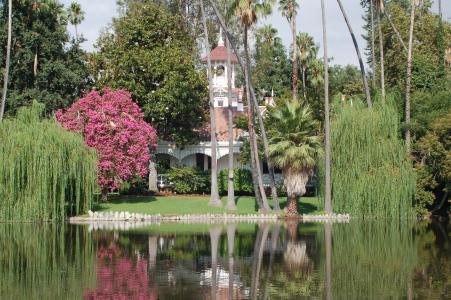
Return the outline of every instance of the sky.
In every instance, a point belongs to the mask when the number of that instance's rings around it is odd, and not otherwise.
[[[336,1],[332,0],[325,0],[327,19],[328,41],[328,50],[329,56],[333,58],[333,64],[351,64],[358,65],[357,57],[352,42],[351,38]],[[87,40],[82,46],[88,51],[93,51],[95,43],[102,29],[110,23],[112,18],[117,16],[116,0],[77,0],[81,5],[85,13],[85,19],[79,26],[78,30]],[[322,42],[321,7],[319,0],[298,0],[300,8],[297,18],[297,27],[298,31],[307,32],[314,37],[316,42],[321,46]],[[366,45],[362,37],[363,31],[363,21],[362,16],[364,12],[359,3],[359,0],[341,0],[344,6],[358,41],[362,54]],[[260,24],[272,24],[278,31],[279,35],[288,49],[291,42],[291,35],[288,22],[286,20],[275,7],[273,11],[272,15],[261,21]],[[451,1],[444,0],[442,3],[443,17],[447,20],[451,20]],[[62,3],[68,6],[74,0],[62,0]],[[435,12],[438,12],[436,2],[431,9]],[[72,35],[74,31],[73,26],[69,26]],[[320,54],[323,51],[321,47]]]

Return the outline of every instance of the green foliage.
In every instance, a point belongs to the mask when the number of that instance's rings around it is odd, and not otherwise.
[[[412,217],[412,202],[415,190],[415,177],[411,163],[406,154],[405,147],[399,137],[399,122],[398,115],[392,104],[376,104],[373,109],[367,109],[360,103],[354,103],[354,106],[344,106],[339,108],[336,116],[331,125],[331,146],[332,152],[331,159],[333,202],[333,211],[337,213],[349,213],[354,217],[399,218]]]
[[[210,176],[209,172],[203,171],[199,169],[190,167],[172,167],[166,174],[169,182],[173,184],[175,192],[179,194],[200,194],[209,193],[210,185]]]
[[[451,190],[451,109],[448,114],[438,119],[432,123],[431,130],[414,145],[414,148],[418,158],[416,165],[421,180],[417,180],[417,186],[419,190],[417,194],[417,210],[424,213],[424,209],[429,207],[433,203],[433,199],[431,193],[435,193],[439,201],[445,196],[445,200],[449,200],[449,193]]]
[[[317,159],[321,153],[321,140],[318,131],[319,131],[318,124],[312,117],[312,112],[309,106],[297,101],[288,100],[278,103],[276,107],[272,108],[267,118],[267,125],[270,145],[269,150],[270,154],[270,158],[275,166],[285,171],[289,169],[296,170],[313,169]]]
[[[39,119],[43,109],[43,105],[34,103],[32,107],[19,109],[17,118],[4,120],[0,125],[0,189],[0,220],[28,221],[47,220],[62,220],[68,216],[78,214],[89,210],[96,180],[96,156],[94,151],[86,147],[81,136],[65,131],[53,120]]]
[[[234,191],[235,195],[251,195],[254,193],[252,179],[252,175],[250,170],[246,169],[234,169]],[[227,194],[228,188],[228,170],[224,169],[219,172],[218,184],[219,192],[222,196],[223,195]]]
[[[31,104],[33,100],[38,100],[45,105],[45,114],[50,114],[60,108],[66,108],[81,96],[84,90],[90,89],[90,79],[86,62],[86,53],[80,48],[79,43],[83,40],[70,40],[67,30],[67,16],[63,5],[56,1],[47,1],[24,0],[13,2],[13,42],[11,52],[11,62],[10,75],[6,113],[13,116],[19,107]],[[6,26],[8,10],[6,5],[2,5],[0,16],[0,23],[3,28],[0,32],[0,56],[4,58],[6,50],[7,33]]]
[[[180,144],[194,143],[198,137],[198,131],[193,130],[202,126],[206,119],[205,114],[208,104],[206,100],[207,92],[207,84],[204,74],[195,68],[193,53],[195,49],[194,41],[188,33],[180,16],[170,13],[164,6],[152,3],[145,3],[133,2],[129,4],[125,15],[113,21],[111,30],[103,34],[98,40],[97,44],[98,52],[92,56],[91,65],[97,87],[108,86],[114,88],[123,88],[131,92],[133,97],[141,107],[145,115],[145,119],[155,127],[160,138]]]
[[[413,280],[414,269],[418,261],[416,249],[416,243],[413,237],[413,224],[407,221],[397,221],[379,222],[359,220],[349,224],[333,224],[332,276],[333,280],[332,291],[335,299],[365,299],[370,295],[380,299],[407,299],[408,286]]]
[[[147,180],[141,177],[137,176],[136,176],[131,179],[132,180],[124,181],[119,189],[119,193],[125,195],[141,195],[149,193],[148,189],[148,185]]]
[[[0,246],[2,250],[0,254],[0,299],[83,299],[85,295],[85,288],[94,284],[96,280],[95,263],[96,254],[92,235],[85,226],[69,226],[63,223],[55,224],[0,224]]]

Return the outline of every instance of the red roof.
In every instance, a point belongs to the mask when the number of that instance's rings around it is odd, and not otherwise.
[[[212,50],[210,54],[211,60],[212,61],[227,61],[228,53],[228,49],[224,46],[218,46]],[[238,63],[238,59],[236,55],[232,52],[231,55],[231,61],[233,64],[237,64]],[[207,57],[204,57],[201,61],[204,63],[208,62],[207,61]]]

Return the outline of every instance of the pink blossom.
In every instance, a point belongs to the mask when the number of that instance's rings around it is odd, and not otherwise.
[[[96,149],[98,157],[98,184],[103,190],[116,191],[123,181],[127,181],[134,176],[144,176],[148,171],[148,165],[150,158],[150,149],[156,146],[157,138],[155,129],[145,122],[140,107],[132,100],[130,92],[122,90],[114,91],[106,87],[101,91],[91,91],[72,105],[66,112],[60,110],[56,112],[56,119],[68,130],[82,134],[87,145]]]

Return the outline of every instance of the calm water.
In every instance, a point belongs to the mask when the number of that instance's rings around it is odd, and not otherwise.
[[[204,225],[177,225],[171,224],[124,230],[119,227],[101,229],[90,226],[35,224],[0,224],[0,299],[311,299],[451,299],[451,272],[450,225],[441,223],[407,223],[361,222],[355,221],[349,224],[324,225],[303,223]]]

